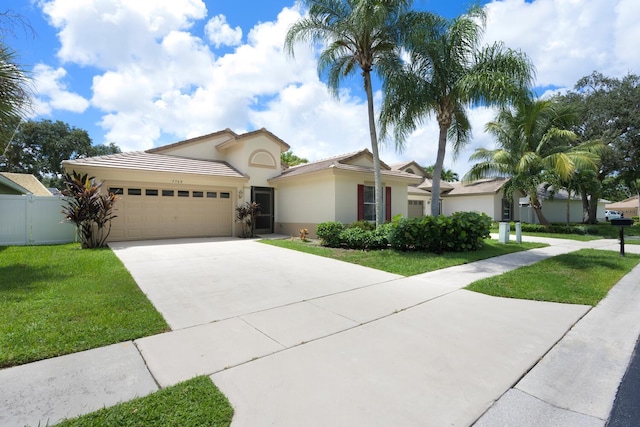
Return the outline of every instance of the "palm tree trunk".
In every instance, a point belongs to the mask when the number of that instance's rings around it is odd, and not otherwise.
[[[531,204],[535,212],[537,217],[540,224],[544,226],[549,226],[550,224],[542,212],[542,207],[540,202],[535,191],[536,190],[534,190],[530,192],[530,196]]]
[[[439,204],[440,194],[440,184],[445,154],[447,138],[447,131],[449,126],[445,124],[439,124],[439,133],[438,148],[436,160],[434,167],[432,179],[431,200],[431,215],[435,217],[440,214],[440,208]]]
[[[571,191],[572,190],[568,189],[568,193],[566,209],[566,225],[569,226],[570,224],[570,207],[571,195]]]
[[[363,74],[365,86],[365,90],[367,95],[367,103],[369,123],[369,127],[371,146],[373,157],[374,179],[375,191],[375,199],[376,227],[382,224],[384,220],[383,209],[383,195],[381,178],[379,153],[376,129],[372,88],[370,72],[365,70]]]

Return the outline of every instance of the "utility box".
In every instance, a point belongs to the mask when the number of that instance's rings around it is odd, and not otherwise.
[[[499,242],[502,243],[509,243],[509,240],[510,226],[509,222],[500,222],[499,225]]]
[[[516,242],[519,244],[523,243],[522,242],[522,225],[520,222],[516,222],[515,226],[516,236]]]

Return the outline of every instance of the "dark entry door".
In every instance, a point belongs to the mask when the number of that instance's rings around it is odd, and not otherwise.
[[[269,234],[273,233],[274,213],[274,189],[270,187],[252,187],[252,201],[260,205],[260,214],[257,215],[255,219],[255,234]]]

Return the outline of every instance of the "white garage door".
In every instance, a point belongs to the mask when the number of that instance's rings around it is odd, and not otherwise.
[[[180,188],[166,187],[154,187],[142,184],[130,184],[121,186],[109,185],[109,190],[119,195],[115,206],[116,217],[113,222],[109,241],[190,237],[232,236],[233,217],[232,196],[228,190],[203,187]]]

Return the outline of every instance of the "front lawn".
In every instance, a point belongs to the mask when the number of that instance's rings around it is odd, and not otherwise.
[[[466,289],[494,296],[595,306],[619,280],[640,262],[640,256],[631,254],[621,257],[618,252],[592,249],[583,249],[578,251],[553,257],[529,266],[522,267],[500,275],[477,281],[469,285]]]
[[[59,423],[58,427],[132,427],[165,426],[197,427],[202,426],[216,426],[223,427],[230,426],[234,411],[229,402],[207,376],[201,376],[161,390],[145,397],[139,398]]]
[[[389,249],[368,251],[322,247],[312,242],[303,242],[299,240],[288,240],[261,240],[262,243],[299,251],[361,265],[405,276],[410,276],[449,267],[520,251],[547,246],[543,244],[531,243],[523,243],[519,245],[515,243],[501,244],[494,240],[485,240],[485,246],[478,251],[466,252],[452,252],[441,254],[437,254],[421,252],[402,252]]]
[[[11,366],[94,348],[168,331],[168,324],[148,300],[120,261],[110,249],[92,250],[81,250],[79,243],[50,246],[24,246],[0,247],[0,368]]]

